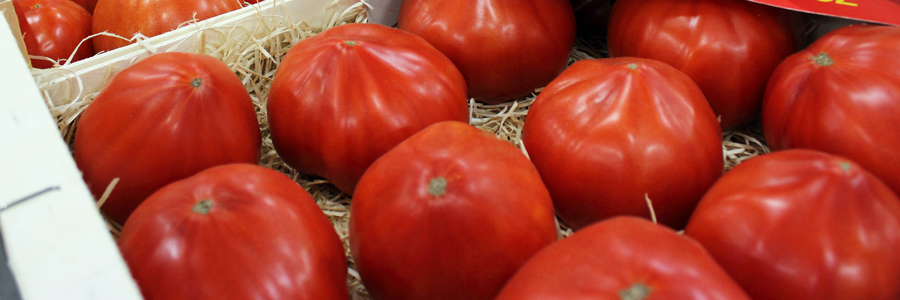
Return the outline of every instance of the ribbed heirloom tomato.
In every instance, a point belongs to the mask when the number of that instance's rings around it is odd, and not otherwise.
[[[793,12],[743,0],[618,0],[614,5],[610,21],[608,39],[610,57],[628,56],[655,59],[671,65],[690,76],[702,90],[716,115],[720,116],[722,129],[728,130],[749,122],[758,116],[769,76],[780,62],[799,48],[799,17]]]
[[[231,163],[258,163],[261,144],[259,125],[254,107],[249,95],[237,76],[221,61],[205,55],[171,52],[153,55],[127,68],[112,78],[83,113],[78,123],[74,144],[74,158],[94,196],[99,198],[115,178],[120,179],[101,208],[115,221],[122,223],[143,200],[159,188],[213,166]]]
[[[712,111],[698,87],[683,73],[661,62],[636,58],[584,60],[575,63],[543,90],[534,102],[524,124],[522,139],[527,151],[552,195],[557,213],[566,224],[576,228],[616,215],[651,216],[644,196],[651,199],[660,223],[676,228],[682,228],[702,195],[724,171],[720,128]]]
[[[776,70],[769,83],[763,108],[763,128],[768,145],[774,150],[797,148],[814,149],[846,157],[857,162],[880,178],[897,193],[900,193],[900,132],[900,52],[900,28],[891,26],[866,26],[857,25],[838,29],[824,36],[802,51],[786,59]]]
[[[79,47],[72,58],[72,62],[87,58],[95,54],[90,40],[78,46],[80,42],[91,34],[91,15],[81,7],[68,0],[15,0],[12,1],[27,50],[30,55],[47,57],[54,60],[67,59]],[[53,62],[41,59],[31,59],[32,67],[43,69],[53,67]]]
[[[403,140],[431,124],[451,120],[468,122],[468,114],[465,81],[451,61],[424,40],[410,33],[378,24],[347,24],[330,29],[320,34],[303,40],[293,47],[281,63],[273,80],[266,106],[274,147],[287,164],[301,172],[325,177],[344,193],[352,194],[359,179],[371,163]]]
[[[242,1],[234,0],[98,0],[94,9],[92,32],[97,33],[105,31],[130,39],[139,32],[145,36],[150,37],[165,33],[174,29],[183,23],[196,19],[203,20],[231,11],[240,9]],[[128,45],[128,41],[118,38],[106,36],[98,36],[93,38],[95,51],[107,51]]]
[[[782,300],[808,299],[827,300],[849,299],[894,300],[900,299],[900,258],[896,253],[900,247],[900,199],[885,185],[869,172],[848,159],[810,150],[788,150],[765,155],[745,161],[724,175],[702,199],[684,233],[699,241],[753,299]]]
[[[616,217],[584,228],[573,235],[544,249],[526,262],[504,288],[497,300],[533,300],[607,299],[628,300],[661,299],[751,300],[746,294],[696,241],[680,235],[668,228],[635,217]]]
[[[287,177],[275,171],[249,164],[234,164],[211,168],[186,179],[170,184],[152,195],[135,212],[125,225],[118,243],[123,256],[146,300],[267,299],[330,300],[349,299],[346,285],[347,267],[343,247],[332,225],[306,191]]]
[[[571,5],[568,0],[524,0],[516,1],[494,0],[407,0],[402,2],[399,14],[398,27],[422,37],[452,60],[465,77],[469,97],[482,102],[494,104],[524,96],[547,84],[565,69],[575,38],[575,20]]]
[[[377,160],[361,179],[352,203],[349,236],[351,253],[366,289],[377,299],[433,299],[467,299],[472,300],[493,299],[508,279],[530,256],[557,239],[554,214],[550,197],[534,167],[516,147],[488,133],[462,122],[441,122],[425,129],[406,140]]]

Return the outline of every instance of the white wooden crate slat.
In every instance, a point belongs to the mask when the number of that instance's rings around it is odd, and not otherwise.
[[[0,212],[0,224],[11,268],[23,300],[61,299],[82,300],[105,299],[129,300],[142,298],[102,219],[41,94],[42,89],[57,105],[72,100],[80,90],[86,93],[98,91],[106,78],[131,64],[152,54],[151,48],[161,51],[177,51],[196,52],[199,38],[216,43],[216,35],[200,34],[200,28],[233,28],[265,35],[265,24],[284,18],[318,27],[338,22],[342,13],[352,6],[359,8],[360,0],[269,0],[145,40],[145,45],[131,45],[67,65],[38,77],[37,84],[22,55],[7,19],[0,19],[0,209],[39,191],[47,191]]]
[[[99,91],[106,78],[117,73],[129,65],[152,54],[152,50],[163,51],[197,52],[198,39],[206,39],[206,43],[216,43],[217,34],[200,34],[203,28],[229,29],[234,28],[258,34],[267,34],[265,23],[290,21],[295,23],[301,21],[316,27],[321,27],[336,20],[344,10],[355,4],[360,6],[360,0],[267,0],[252,6],[208,19],[199,23],[186,25],[176,30],[145,40],[148,46],[133,44],[62,67],[65,72],[55,72],[45,78],[39,77],[40,88],[47,91],[51,99],[58,105],[76,97],[80,91],[89,92]],[[79,89],[76,77],[81,79],[82,89]]]
[[[0,207],[5,207],[19,199],[50,188],[48,192],[0,211],[0,223],[11,269],[23,299],[69,299],[73,300],[104,299],[141,299],[140,294],[84,182],[42,98],[18,47],[9,25],[5,19],[0,19],[0,57],[9,58],[0,62],[0,156]]]

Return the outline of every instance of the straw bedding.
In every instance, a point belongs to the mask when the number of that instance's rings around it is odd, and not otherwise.
[[[263,139],[260,165],[279,171],[293,179],[308,191],[331,221],[344,244],[349,264],[348,288],[352,299],[369,299],[350,260],[348,243],[349,197],[341,193],[326,180],[297,173],[282,161],[273,148],[265,113],[265,102],[270,84],[278,64],[292,45],[302,39],[322,31],[302,23],[297,23],[281,18],[273,21],[271,17],[261,17],[259,22],[267,24],[267,32],[256,32],[251,34],[234,28],[207,28],[197,31],[209,36],[216,35],[225,37],[225,42],[215,45],[203,45],[199,51],[220,58],[233,70],[245,85],[256,106]],[[486,105],[470,101],[470,123],[474,126],[495,134],[521,148],[520,134],[528,110],[539,90],[527,97],[499,105]],[[739,131],[725,132],[722,152],[726,158],[726,170],[748,158],[768,152],[757,123]],[[71,145],[79,116],[98,93],[81,93],[73,99],[45,99],[64,139]],[[605,47],[600,39],[580,35],[569,62],[606,56]],[[365,8],[361,3],[348,9],[326,27],[352,22],[365,22]],[[34,70],[34,77],[39,82],[45,82],[64,71]],[[560,236],[568,236],[573,231],[560,224]],[[109,222],[111,231],[115,236],[120,229],[120,225]]]

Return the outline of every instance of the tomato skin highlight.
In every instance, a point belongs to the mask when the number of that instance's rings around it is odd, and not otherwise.
[[[544,249],[530,259],[506,285],[496,300],[560,299],[716,299],[727,300],[750,299],[730,277],[696,241],[681,235],[668,228],[637,217],[623,216],[597,222]]]
[[[881,181],[857,164],[845,158],[816,151],[803,149],[780,151],[747,160],[726,173],[701,200],[685,231],[686,235],[699,241],[753,299],[900,299],[900,258],[895,253],[900,247],[900,199]]]
[[[325,177],[344,193],[352,195],[359,179],[372,162],[405,139],[429,125],[442,121],[455,121],[468,122],[469,115],[464,79],[451,61],[421,38],[403,31],[376,24],[347,24],[332,28],[300,42],[290,50],[280,65],[272,83],[266,108],[274,146],[279,155],[288,165],[302,173]]]
[[[900,132],[896,131],[900,123],[900,62],[896,52],[900,47],[900,27],[854,25],[835,30],[819,39],[804,50],[786,59],[776,70],[769,83],[763,108],[762,124],[767,143],[773,151],[796,148],[813,149],[845,157],[858,163],[881,179],[896,193],[900,193],[900,155],[895,149],[900,146]]]
[[[166,186],[147,199],[126,223],[117,243],[145,299],[273,299],[344,300],[349,298],[346,286],[347,266],[342,243],[328,219],[304,189],[282,174],[260,166],[245,164],[232,164],[212,168]]]
[[[528,95],[551,81],[566,68],[575,40],[576,23],[571,4],[566,0],[535,0],[513,1],[491,0],[405,0],[400,6],[398,28],[422,37],[452,60],[465,78],[468,89],[468,97],[487,104],[497,104]]]
[[[687,74],[694,80],[703,92],[717,116],[721,116],[722,130],[730,130],[753,121],[758,117],[769,77],[781,61],[800,48],[802,24],[799,15],[793,12],[743,0],[618,0],[613,6],[608,35],[609,53],[611,57],[627,56],[654,59],[667,63]]]
[[[99,199],[113,180],[120,179],[100,209],[121,225],[142,201],[158,189],[170,183],[190,176],[210,167],[232,163],[258,163],[262,141],[255,109],[248,93],[236,75],[222,61],[210,56],[177,52],[154,54],[130,66],[113,77],[81,115],[75,135],[74,148],[74,159],[93,195]]]
[[[94,50],[90,40],[78,47],[79,43],[91,34],[91,15],[81,7],[68,0],[15,0],[12,1],[27,50],[29,55],[47,57],[55,60],[66,59],[75,52],[71,62],[75,62],[90,57],[94,55]],[[54,66],[52,62],[41,59],[30,59],[33,68],[42,69],[48,69]]]
[[[377,160],[362,177],[351,205],[350,232],[350,250],[366,289],[375,299],[493,299],[507,280],[530,256],[558,239],[551,199],[534,167],[516,147],[488,133],[461,122],[441,122],[428,127],[400,144]]]
[[[675,228],[683,228],[702,195],[722,174],[724,164],[721,141],[721,131],[714,115],[698,87],[683,73],[661,62],[637,58],[583,60],[575,63],[543,90],[530,109],[523,128],[522,139],[526,149],[552,196],[557,213],[566,224],[577,229],[603,219],[618,215],[633,215],[651,218],[646,197],[651,200],[660,223]]]

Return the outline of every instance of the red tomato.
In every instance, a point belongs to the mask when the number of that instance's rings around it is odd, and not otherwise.
[[[900,28],[884,26],[852,26],[839,29],[823,37],[804,50],[788,58],[781,64],[773,75],[767,90],[763,111],[763,128],[768,145],[774,150],[793,148],[814,149],[846,157],[857,162],[880,178],[897,193],[900,193],[900,154],[897,150],[900,145],[900,133],[897,129],[900,116],[900,58],[897,53],[900,48]]]
[[[241,1],[232,0],[99,0],[95,6],[92,33],[97,33],[106,31],[129,39],[139,32],[145,36],[150,37],[162,34],[177,28],[180,24],[193,20],[195,16],[198,21],[208,19],[242,7]],[[104,36],[93,37],[95,51],[108,51],[131,44],[130,42],[119,38]]]
[[[348,24],[330,29],[321,34],[305,39],[292,48],[281,63],[272,83],[267,104],[268,119],[275,149],[287,164],[301,172],[325,177],[343,192],[352,194],[359,179],[371,163],[403,140],[431,124],[447,120],[468,121],[468,110],[465,83],[460,73],[447,58],[419,37],[399,30],[376,24]]]
[[[505,286],[497,300],[558,299],[632,299],[692,299],[725,300],[750,299],[698,243],[671,230],[642,219],[631,217],[616,217],[584,228],[573,235],[542,250],[527,262]]]
[[[93,11],[95,7],[98,0],[70,0],[75,3],[76,3],[84,8],[90,13],[93,13]]]
[[[115,177],[120,180],[101,209],[117,222],[123,222],[142,201],[159,188],[213,166],[230,163],[258,163],[261,144],[259,127],[252,101],[239,79],[220,61],[210,56],[182,53],[162,53],[148,57],[117,74],[84,111],[78,124],[74,146],[74,158],[93,194],[99,197]]]
[[[799,28],[799,16],[792,12],[743,0],[618,0],[614,6],[611,18],[608,39],[610,57],[631,56],[655,59],[667,63],[684,72],[694,80],[703,92],[715,113],[720,116],[722,129],[728,130],[749,122],[758,116],[768,78],[781,60],[796,51],[800,43]]]
[[[346,284],[347,268],[343,245],[331,224],[307,192],[293,181],[278,172],[254,165],[232,164],[209,169],[186,179],[170,184],[152,195],[135,212],[125,225],[118,242],[123,256],[146,300],[161,299],[307,299],[311,300],[348,299]]]
[[[26,48],[29,55],[47,57],[55,60],[68,59],[71,54],[75,52],[72,62],[87,58],[95,54],[93,48],[89,41],[81,44],[78,48],[79,43],[91,34],[91,15],[81,7],[68,0],[12,0]],[[53,67],[53,62],[41,59],[31,59],[31,63],[34,68],[44,69]]]
[[[808,150],[789,150],[753,158],[737,166],[722,177],[703,198],[684,232],[699,241],[753,299],[783,299],[900,299],[900,257],[896,254],[900,246],[900,200],[878,179],[858,165],[844,158]]]
[[[570,3],[566,0],[535,0],[513,1],[491,0],[405,0],[400,7],[398,28],[411,32],[422,37],[451,59],[465,77],[469,96],[479,101],[494,104],[524,96],[547,84],[565,69],[574,44],[575,34],[575,20]]]
[[[661,223],[676,228],[682,228],[702,195],[722,173],[724,162],[721,143],[721,131],[714,115],[698,87],[683,73],[661,62],[636,58],[582,60],[574,64],[544,89],[535,101],[524,124],[522,139],[531,158],[552,195],[557,213],[566,224],[578,229],[599,220],[617,215],[651,216],[644,195],[649,196]]]
[[[351,253],[366,289],[377,299],[493,299],[507,280],[530,256],[557,239],[552,203],[549,195],[534,167],[518,149],[488,133],[459,122],[443,122],[431,126],[411,137],[387,153],[374,163],[361,180],[351,206],[349,233]]]
[[[593,34],[606,35],[611,11],[613,4],[610,0],[570,0],[574,10],[577,26],[579,29]]]

